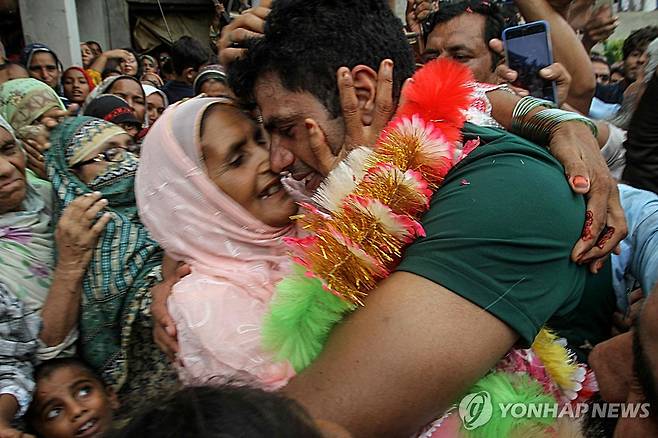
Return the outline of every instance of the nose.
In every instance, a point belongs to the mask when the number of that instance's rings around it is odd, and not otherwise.
[[[12,175],[15,169],[14,165],[5,158],[4,156],[0,155],[0,178],[8,177]]]
[[[289,168],[294,163],[295,159],[294,155],[288,150],[281,145],[278,135],[272,135],[270,150],[270,161],[271,171],[275,173],[280,173]]]
[[[638,62],[639,66],[641,66],[645,65],[648,61],[648,51],[644,51],[644,52],[639,58]]]
[[[68,409],[70,413],[70,417],[72,421],[76,421],[83,415],[87,412],[87,408],[76,400],[70,400],[68,404]]]

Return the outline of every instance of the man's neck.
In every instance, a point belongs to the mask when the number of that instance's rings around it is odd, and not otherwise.
[[[192,86],[193,84],[188,81],[186,76],[184,75],[176,75],[175,79],[173,80],[176,82],[183,83],[187,85]]]

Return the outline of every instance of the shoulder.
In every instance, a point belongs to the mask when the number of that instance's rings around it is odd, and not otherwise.
[[[570,261],[570,253],[582,230],[585,208],[583,198],[572,193],[559,163],[545,150],[516,136],[497,129],[471,126],[464,128],[465,139],[479,138],[481,144],[449,172],[443,184],[433,195],[430,208],[421,221],[427,236],[417,240],[406,250],[399,269],[419,275],[437,283],[486,309],[515,329],[529,344],[539,328],[553,315],[570,310],[578,302],[584,283],[584,270]]]

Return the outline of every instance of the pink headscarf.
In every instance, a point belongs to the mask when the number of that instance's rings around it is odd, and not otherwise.
[[[270,355],[261,350],[260,327],[277,281],[289,272],[290,265],[282,239],[294,232],[293,227],[273,228],[262,223],[217,187],[205,173],[200,144],[200,124],[204,113],[212,105],[226,103],[224,99],[194,98],[169,107],[147,134],[142,145],[140,164],[136,179],[136,194],[141,220],[171,258],[189,263],[192,273],[176,284],[168,303],[170,313],[176,322],[180,347],[179,357],[185,366],[178,371],[184,381],[199,383],[214,377],[249,379],[267,389],[276,389],[286,384],[295,373],[289,363],[275,363]]]

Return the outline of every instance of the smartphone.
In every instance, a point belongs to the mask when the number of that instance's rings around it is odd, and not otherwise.
[[[555,81],[549,81],[541,78],[537,72],[543,68],[553,63],[553,58],[550,40],[550,32],[548,22],[542,20],[518,26],[510,27],[503,31],[503,40],[507,65],[518,73],[518,77],[514,85],[528,90],[530,95],[557,103],[557,93]]]

